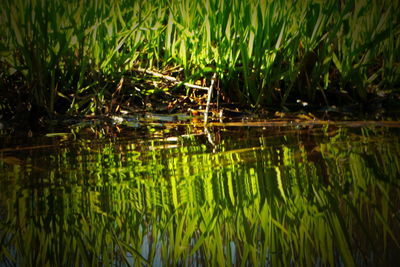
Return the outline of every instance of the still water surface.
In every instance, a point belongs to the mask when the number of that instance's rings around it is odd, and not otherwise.
[[[400,129],[390,124],[310,124],[285,125],[253,124],[246,126],[216,124],[206,129],[189,124],[149,124],[138,127],[78,125],[51,130],[52,134],[35,134],[29,138],[3,129],[0,144],[0,266],[100,266],[104,265],[201,266],[328,266],[388,266],[400,263]]]

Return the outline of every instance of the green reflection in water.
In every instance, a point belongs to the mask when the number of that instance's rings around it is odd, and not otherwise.
[[[273,130],[258,128],[215,128],[210,131],[215,147],[210,144],[209,139],[202,131],[186,130],[187,135],[181,135],[171,130],[146,138],[132,134],[117,138],[79,138],[75,140],[58,138],[34,139],[33,144],[16,147],[15,140],[5,139],[0,153],[0,238],[1,244],[0,265],[58,266],[87,265],[222,265],[318,265],[389,265],[400,261],[400,162],[400,146],[398,130],[380,127],[358,128],[329,127],[300,129],[282,128]]]

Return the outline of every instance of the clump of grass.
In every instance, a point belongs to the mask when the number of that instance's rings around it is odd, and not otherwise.
[[[30,102],[46,108],[50,113],[57,109],[60,99],[64,99],[70,112],[82,110],[95,113],[109,100],[116,89],[121,75],[129,76],[134,68],[141,67],[162,70],[178,67],[183,68],[183,79],[190,82],[200,78],[209,80],[214,72],[218,73],[222,92],[233,101],[240,101],[258,106],[279,103],[283,105],[299,98],[307,101],[329,103],[329,96],[339,91],[355,100],[367,100],[367,93],[375,93],[380,90],[399,89],[399,32],[399,3],[390,1],[316,1],[308,0],[292,2],[284,1],[185,1],[173,2],[161,0],[151,4],[133,0],[82,2],[74,4],[56,0],[49,3],[41,1],[5,1],[1,2],[2,16],[0,24],[3,34],[0,47],[1,53],[2,85],[12,92],[17,84],[21,95],[26,94]],[[126,94],[142,94],[131,85]]]

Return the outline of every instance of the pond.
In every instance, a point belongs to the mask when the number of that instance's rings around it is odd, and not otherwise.
[[[100,266],[104,265],[199,266],[304,266],[392,266],[400,262],[400,131],[398,123],[360,122],[333,123],[275,122],[231,122],[211,123],[206,129],[199,123],[182,121],[158,123],[152,121],[145,123],[79,123],[50,129],[43,133],[24,134],[2,129],[0,145],[0,266]]]

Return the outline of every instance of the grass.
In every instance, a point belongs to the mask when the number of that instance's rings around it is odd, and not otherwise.
[[[227,101],[237,101],[259,107],[274,104],[284,105],[300,99],[311,103],[334,104],[333,96],[354,101],[366,101],[369,93],[398,92],[400,72],[399,67],[400,58],[399,23],[398,17],[400,6],[397,1],[318,1],[314,0],[290,1],[200,1],[173,1],[159,0],[152,4],[134,0],[112,1],[81,1],[76,4],[58,0],[50,2],[36,0],[24,1],[6,1],[1,2],[2,17],[0,23],[2,34],[0,46],[1,52],[1,81],[5,96],[0,103],[3,110],[8,108],[15,111],[17,106],[25,101],[44,108],[49,112],[68,112],[101,113],[102,108],[113,99],[121,76],[127,78],[120,91],[126,96],[143,98],[147,91],[143,77],[132,71],[141,67],[168,73],[180,69],[179,77],[188,82],[201,81],[207,83],[214,72],[218,74],[221,91]]]

